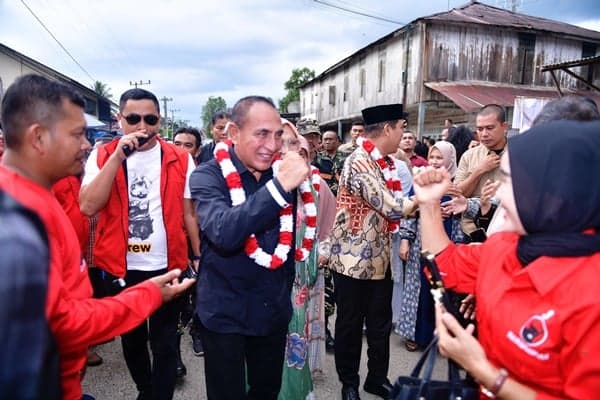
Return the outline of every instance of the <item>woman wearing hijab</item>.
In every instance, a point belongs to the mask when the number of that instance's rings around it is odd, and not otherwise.
[[[407,350],[412,351],[425,347],[433,340],[434,320],[434,307],[429,291],[431,287],[423,272],[420,255],[421,247],[421,240],[418,225],[423,222],[416,218],[402,220],[400,234],[401,239],[400,256],[406,261],[404,285],[402,297],[400,317],[396,325],[396,333],[405,338],[405,346]],[[438,141],[429,149],[428,160],[429,165],[435,169],[445,168],[453,179],[457,168],[456,159],[456,153],[453,145],[446,141]],[[460,215],[444,214],[444,230],[455,242],[461,243],[466,240],[460,226]],[[445,194],[440,201],[446,201],[451,198]]]
[[[281,390],[278,398],[282,400],[304,400],[310,398],[313,391],[312,376],[313,372],[321,372],[323,368],[321,358],[325,351],[324,279],[323,272],[319,267],[319,242],[328,237],[332,228],[335,215],[335,198],[325,182],[321,179],[317,188],[311,181],[311,189],[317,210],[317,232],[315,241],[308,257],[303,261],[295,261],[295,277],[291,293],[293,312],[288,329]],[[309,164],[309,145],[305,138],[299,135],[294,125],[283,118],[284,133],[282,139],[282,153],[293,151],[299,152]],[[302,198],[299,193],[297,212],[296,247],[299,248],[307,228],[306,217],[304,213]]]
[[[423,247],[436,255],[437,262],[444,275],[444,283],[446,287],[474,293],[478,303],[476,311],[479,333],[479,342],[472,335],[472,327],[464,329],[439,305],[436,309],[436,327],[441,352],[458,362],[481,384],[483,393],[503,399],[596,399],[600,390],[600,305],[595,282],[600,274],[600,186],[596,183],[600,172],[600,122],[561,122],[540,125],[508,141],[508,151],[503,154],[500,166],[502,177],[496,196],[500,199],[501,230],[480,246],[462,246],[451,243],[444,231],[438,203],[450,184],[450,178],[446,171],[429,169],[415,178],[415,190],[420,209]]]

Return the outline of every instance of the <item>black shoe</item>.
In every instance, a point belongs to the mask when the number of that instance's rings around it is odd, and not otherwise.
[[[357,388],[350,386],[343,386],[341,393],[342,393],[342,400],[360,400],[360,398],[359,393]]]
[[[335,348],[335,341],[333,337],[328,333],[326,336],[325,344],[326,350],[326,352],[331,353],[333,353]]]
[[[367,382],[364,383],[363,389],[367,392],[375,395],[380,397],[384,399],[388,399],[390,398],[393,387],[388,381],[381,384],[374,384]]]
[[[193,347],[193,349],[194,355],[199,357],[204,355],[204,352],[202,343],[200,337],[197,335],[192,335]]]
[[[183,363],[180,357],[179,356],[177,360],[176,373],[176,378],[179,379],[180,379],[186,376],[187,372],[186,366]]]
[[[182,336],[181,334],[177,334],[176,344],[177,348],[176,359],[177,357],[176,368],[176,378],[179,379],[183,378],[187,373],[187,369],[182,360],[181,351],[181,340]]]

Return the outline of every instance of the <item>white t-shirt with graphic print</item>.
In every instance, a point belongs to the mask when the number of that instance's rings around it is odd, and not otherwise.
[[[153,148],[142,152],[136,151],[126,159],[129,207],[129,223],[127,261],[127,270],[153,271],[167,268],[167,240],[160,195],[161,161],[161,146],[157,143]],[[93,150],[86,163],[85,173],[82,183],[83,187],[94,179],[99,171],[97,164],[97,151]],[[189,178],[195,167],[192,157],[189,155],[183,199],[190,199]]]

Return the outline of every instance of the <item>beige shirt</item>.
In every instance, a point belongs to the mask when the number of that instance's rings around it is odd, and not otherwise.
[[[494,152],[482,145],[480,145],[466,151],[462,156],[457,169],[454,181],[457,184],[467,179],[473,171],[487,155]],[[482,175],[477,184],[474,191],[470,197],[479,197],[485,182],[489,179],[496,181],[500,178],[500,170],[499,167]],[[503,149],[500,155],[505,151]]]
[[[390,264],[391,242],[391,235],[388,229],[388,221],[398,221],[413,210],[414,204],[410,200],[401,198],[395,199],[393,194],[387,189],[382,172],[379,167],[361,147],[348,157],[340,177],[335,222],[330,237],[331,248],[329,266],[332,270],[356,279],[369,280],[383,280]]]
[[[473,171],[487,155],[494,152],[483,145],[479,145],[466,151],[461,158],[456,173],[454,181],[457,184],[467,179]],[[469,197],[480,197],[485,182],[489,179],[496,181],[500,178],[500,168],[499,167],[487,172],[481,176],[473,192]],[[462,231],[469,234],[476,230],[477,228],[472,218],[462,217]],[[506,145],[505,147],[500,154],[503,154],[506,148]]]

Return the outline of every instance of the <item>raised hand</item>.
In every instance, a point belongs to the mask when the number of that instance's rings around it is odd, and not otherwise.
[[[493,181],[490,179],[488,179],[483,186],[480,201],[481,215],[486,215],[489,211],[491,207],[491,199],[494,195],[500,184],[500,181]]]
[[[494,153],[491,153],[486,156],[480,163],[477,168],[479,168],[482,173],[485,173],[494,170],[494,169],[499,167],[500,163],[500,156]]]
[[[451,180],[449,175],[445,168],[436,169],[432,167],[426,167],[425,169],[413,178],[413,186],[415,193],[415,199],[420,204],[431,203],[435,203],[439,204],[440,199],[446,194],[451,184]]]
[[[287,152],[282,158],[280,162],[276,177],[279,182],[285,191],[288,192],[298,187],[309,175],[310,170],[307,163],[298,152],[292,152]]]

